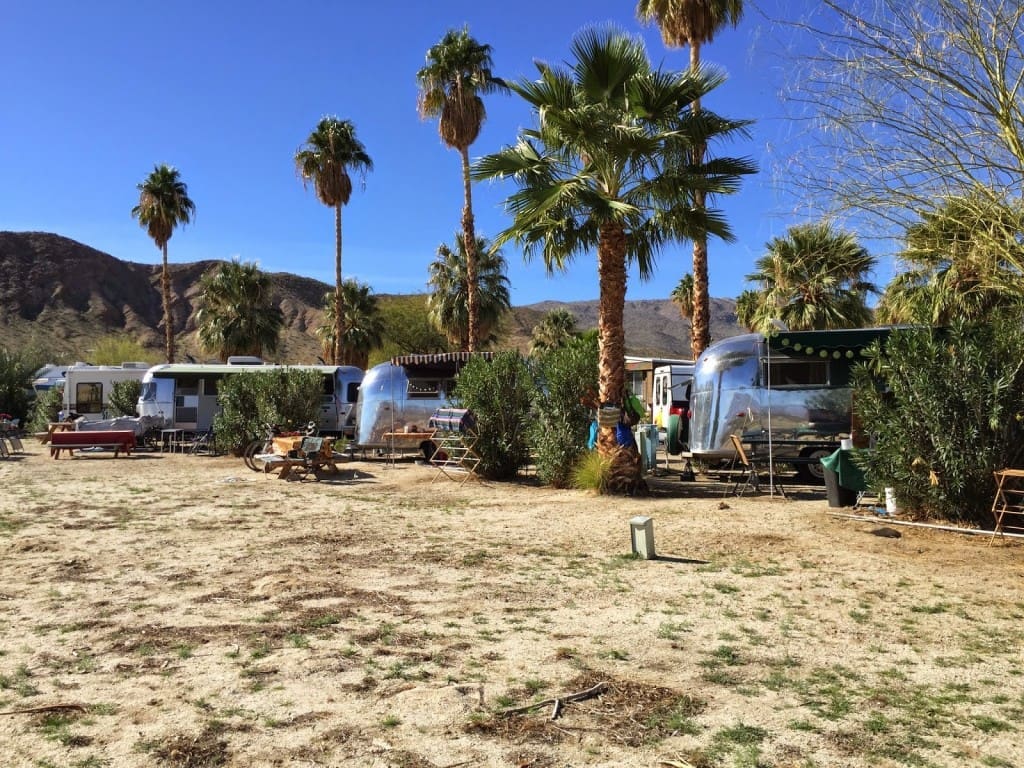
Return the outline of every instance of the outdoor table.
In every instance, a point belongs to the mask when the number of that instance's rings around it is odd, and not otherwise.
[[[161,452],[174,452],[175,447],[180,447],[181,442],[184,434],[184,430],[179,428],[170,428],[161,430]]]

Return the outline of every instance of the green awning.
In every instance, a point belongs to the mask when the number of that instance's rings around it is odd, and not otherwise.
[[[852,359],[862,357],[864,350],[879,338],[884,339],[894,329],[888,327],[882,328],[848,329],[812,331],[780,331],[766,338],[771,350],[793,356],[803,354],[810,357],[831,358],[837,359],[842,358]]]

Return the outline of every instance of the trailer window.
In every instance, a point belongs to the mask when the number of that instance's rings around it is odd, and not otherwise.
[[[763,361],[762,371],[765,383],[769,383],[773,387],[795,387],[799,388],[828,386],[830,382],[829,377],[829,362],[822,360],[811,361],[797,360],[778,360],[772,359],[769,372],[767,361]]]
[[[408,386],[408,397],[412,399],[440,398],[445,392],[444,381],[436,379],[409,379]]]
[[[180,396],[185,395],[199,395],[200,377],[196,375],[184,375],[176,377],[176,394]]]
[[[103,388],[101,383],[77,383],[75,389],[75,402],[72,408],[76,413],[85,414],[94,414],[102,412],[102,400]]]
[[[347,402],[354,403],[357,401],[360,384],[357,382],[349,382],[347,389]]]
[[[216,396],[218,393],[218,384],[221,377],[213,376],[208,376],[203,378],[203,393],[207,396]]]

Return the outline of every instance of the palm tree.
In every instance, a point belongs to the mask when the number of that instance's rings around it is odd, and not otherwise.
[[[429,265],[428,284],[432,289],[428,299],[430,315],[437,328],[446,334],[450,342],[462,350],[469,350],[470,324],[467,299],[470,285],[468,265],[469,257],[462,233],[456,233],[454,249],[443,243],[437,249],[437,259]],[[491,333],[503,313],[510,309],[509,281],[505,273],[507,265],[500,249],[493,248],[485,237],[477,237],[475,251],[477,255],[477,347],[483,342],[492,340]]]
[[[675,288],[670,295],[670,300],[677,305],[681,316],[684,320],[692,320],[693,312],[694,279],[691,273],[686,273],[680,280]]]
[[[262,272],[255,263],[234,260],[221,264],[203,275],[200,281],[202,293],[196,317],[200,344],[208,351],[215,353],[222,361],[233,355],[254,355],[259,357],[276,351],[284,321],[282,311],[274,303],[273,286],[270,276]]]
[[[165,331],[165,350],[168,363],[173,363],[175,356],[174,331],[171,313],[171,301],[170,278],[166,246],[178,224],[189,224],[195,213],[195,205],[188,196],[186,184],[182,181],[178,170],[165,164],[156,166],[143,182],[137,185],[140,195],[138,205],[132,208],[131,214],[147,232],[162,253],[161,285]]]
[[[737,26],[742,16],[744,4],[742,0],[638,0],[637,14],[642,23],[655,22],[659,27],[664,44],[669,47],[690,46],[690,72],[697,73],[701,65],[701,46],[712,41],[715,34],[725,25]],[[693,238],[694,309],[691,318],[691,338],[692,354],[694,361],[710,343],[710,309],[707,238],[699,235]],[[691,148],[694,165],[702,163],[707,143],[698,139]],[[707,202],[705,192],[697,189],[694,202],[697,208],[702,210]],[[695,116],[702,110],[699,96],[690,106]]]
[[[459,151],[461,159],[464,197],[461,225],[463,240],[466,244],[466,256],[468,320],[468,351],[475,351],[481,339],[478,273],[475,227],[472,205],[469,148],[480,133],[486,114],[481,95],[498,91],[507,92],[509,87],[501,80],[492,75],[491,46],[481,44],[470,36],[467,27],[460,30],[449,30],[439,43],[429,49],[426,56],[426,65],[417,72],[419,87],[418,109],[422,119],[439,117],[439,133],[444,144]]]
[[[521,80],[511,87],[533,107],[538,127],[523,130],[517,144],[478,161],[473,172],[478,179],[512,176],[520,188],[506,201],[514,222],[497,240],[518,242],[528,258],[540,254],[549,273],[564,269],[575,256],[596,250],[599,286],[599,397],[602,402],[621,403],[625,380],[624,309],[628,263],[635,263],[643,280],[651,278],[655,256],[664,244],[706,233],[731,240],[729,225],[718,212],[693,208],[695,189],[722,194],[737,191],[741,175],[755,170],[748,160],[720,158],[696,167],[688,162],[688,149],[699,138],[707,140],[744,132],[746,124],[705,113],[698,122],[689,111],[689,104],[722,82],[722,77],[709,72],[683,74],[653,70],[641,42],[613,29],[586,30],[573,41],[570,68],[557,68],[538,62],[539,80]],[[616,464],[616,475],[630,457],[617,450],[614,430],[605,427],[599,434],[598,450]],[[639,478],[638,464],[632,477]]]
[[[765,245],[767,253],[755,262],[756,272],[746,276],[746,280],[761,285],[752,323],[758,331],[767,332],[772,330],[772,321],[781,321],[791,330],[829,329],[861,327],[871,322],[872,314],[866,303],[867,295],[878,291],[866,278],[876,262],[851,234],[835,230],[827,222],[790,227],[785,236],[775,238]]]
[[[377,297],[372,294],[369,286],[350,279],[343,282],[343,310],[345,314],[343,321],[344,335],[341,346],[341,364],[357,366],[364,369],[368,368],[369,353],[383,343],[384,323],[379,307]],[[325,356],[330,356],[335,348],[335,336],[337,325],[334,315],[335,310],[334,291],[324,295],[324,322],[314,331],[320,340]]]
[[[336,238],[335,261],[335,346],[332,356],[334,364],[341,364],[342,354],[340,344],[344,334],[343,324],[344,320],[342,276],[342,207],[349,202],[353,188],[350,172],[358,172],[364,179],[366,173],[373,170],[373,163],[364,146],[356,137],[354,124],[350,121],[331,117],[323,117],[301,148],[296,152],[294,160],[297,171],[304,185],[313,184],[318,198],[323,204],[335,208],[335,230]]]
[[[576,324],[576,318],[572,312],[563,308],[550,310],[532,330],[530,350],[531,354],[550,351],[564,346],[577,337]]]
[[[750,332],[755,332],[758,327],[757,314],[760,304],[759,292],[754,290],[747,289],[741,292],[736,301],[735,306],[736,322]]]
[[[907,227],[904,247],[900,257],[906,268],[891,281],[880,300],[877,313],[881,322],[947,325],[955,319],[980,320],[1000,309],[1018,305],[1024,300],[1024,248],[1020,239],[1024,230],[1024,208],[996,201],[985,193],[949,198],[921,216],[921,221]]]

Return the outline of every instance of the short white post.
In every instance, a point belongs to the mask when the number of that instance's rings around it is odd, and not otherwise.
[[[655,559],[655,553],[653,523],[653,518],[646,516],[637,516],[630,519],[631,538],[632,552],[643,559]]]

